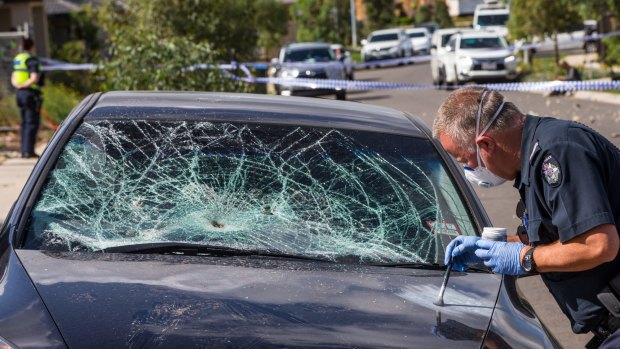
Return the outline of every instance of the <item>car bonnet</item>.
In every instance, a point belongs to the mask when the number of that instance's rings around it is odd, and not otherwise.
[[[287,347],[438,348],[456,346],[460,348],[479,348],[488,325],[498,293],[501,277],[485,273],[453,273],[444,296],[445,307],[432,305],[444,276],[442,270],[429,270],[340,264],[259,257],[219,257],[139,254],[50,252],[30,250],[17,250],[18,255],[69,347],[219,347]]]

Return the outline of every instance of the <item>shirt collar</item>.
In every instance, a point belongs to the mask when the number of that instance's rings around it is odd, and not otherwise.
[[[526,115],[526,118],[522,132],[521,147],[520,152],[521,160],[520,158],[521,164],[520,163],[521,170],[515,179],[514,187],[518,189],[523,185],[529,185],[530,167],[530,161],[534,152],[536,151],[537,143],[535,140],[535,135],[541,118],[530,115]]]

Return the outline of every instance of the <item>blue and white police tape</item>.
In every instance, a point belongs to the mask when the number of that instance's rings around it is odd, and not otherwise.
[[[294,78],[262,78],[244,77],[246,78],[235,77],[238,79],[250,83],[268,83],[290,87],[317,89],[373,90],[397,90],[454,89],[454,87],[438,86],[433,85],[398,83],[355,80],[341,80]],[[620,89],[620,81],[611,81],[589,80],[587,81],[557,81],[535,82],[513,82],[481,84],[476,86],[484,86],[490,89],[501,91],[569,91],[592,90],[613,90]]]

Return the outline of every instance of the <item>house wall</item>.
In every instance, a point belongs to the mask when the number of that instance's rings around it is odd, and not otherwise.
[[[44,4],[43,0],[21,1],[15,1],[10,1],[0,2],[0,31],[9,31],[13,28],[23,27],[25,23],[28,23],[32,38],[35,42],[37,56],[49,56],[49,41],[47,27],[48,27]]]

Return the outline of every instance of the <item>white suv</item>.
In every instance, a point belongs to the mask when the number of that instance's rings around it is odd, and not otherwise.
[[[451,36],[457,33],[468,31],[468,29],[458,28],[445,28],[435,30],[431,39],[431,51],[430,49],[431,58],[430,65],[433,84],[438,85],[443,85],[445,82],[445,69],[444,58],[446,54],[446,46]]]
[[[412,46],[414,54],[421,54],[425,55],[429,54],[431,46],[431,36],[430,32],[427,28],[423,27],[416,28],[410,28],[405,30],[406,34],[410,39]]]
[[[509,20],[510,12],[507,6],[495,4],[480,4],[476,6],[472,26],[475,29],[483,30],[482,29],[495,31],[504,36],[508,35],[508,30],[505,23]]]
[[[411,42],[403,29],[399,29],[388,29],[375,31],[370,34],[368,38],[361,41],[363,46],[361,52],[362,58],[364,62],[381,59],[386,59],[404,57],[408,57],[412,55],[413,49]]]
[[[466,32],[453,34],[450,38],[446,47],[446,53],[444,57],[445,75],[446,84],[458,84],[462,82],[472,81],[497,80],[514,80],[517,76],[516,68],[517,64],[517,60],[512,50],[508,46],[503,36],[495,32],[479,31],[470,31]]]

